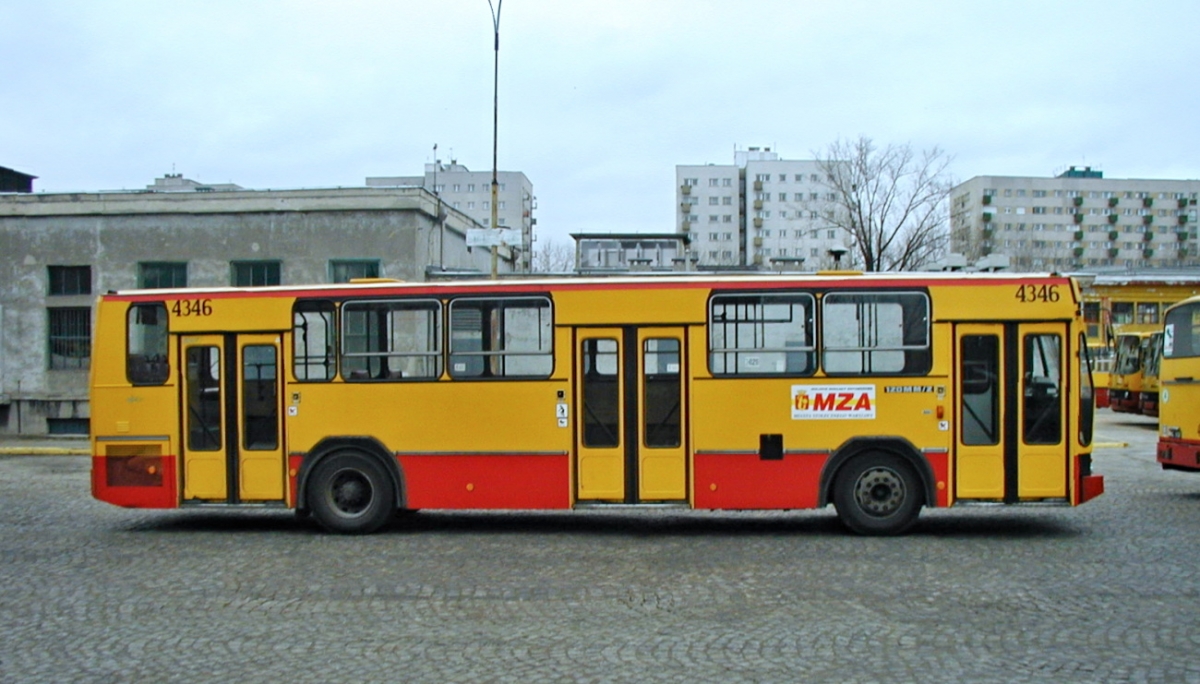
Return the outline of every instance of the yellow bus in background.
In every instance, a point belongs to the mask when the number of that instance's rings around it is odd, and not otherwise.
[[[1159,437],[1157,460],[1164,469],[1200,471],[1200,297],[1192,297],[1172,307],[1166,312],[1162,341],[1162,358],[1160,366]]]
[[[1148,355],[1150,340],[1152,333],[1148,332],[1118,334],[1115,339],[1115,354],[1109,382],[1109,406],[1113,411],[1128,413],[1141,413],[1140,401],[1144,383],[1144,365]]]
[[[1111,374],[1114,363],[1117,342],[1120,335],[1131,333],[1151,333],[1161,330],[1163,313],[1170,305],[1194,295],[1200,295],[1200,275],[1183,272],[1146,272],[1091,275],[1079,274],[1084,284],[1082,298],[1084,320],[1091,350],[1097,407],[1110,407]],[[1136,396],[1131,403],[1125,395],[1132,379],[1123,379],[1116,388],[1122,395],[1123,403],[1113,409],[1119,411],[1136,412],[1140,410]]]
[[[1113,346],[1117,335],[1130,332],[1148,333],[1161,330],[1163,322],[1163,312],[1170,306],[1189,297],[1200,295],[1200,274],[1182,272],[1153,272],[1089,275],[1079,274],[1086,284],[1083,291],[1083,308],[1088,338],[1094,349]]]
[[[1154,417],[1158,415],[1158,405],[1160,393],[1160,373],[1162,342],[1163,332],[1150,333],[1144,352],[1142,379],[1142,387],[1138,400],[1138,409],[1141,414]]]
[[[922,508],[980,504],[1077,505],[1103,492],[1103,478],[1091,472],[1093,394],[1077,283],[1052,275],[836,273],[788,276],[691,276],[422,283],[369,282],[326,286],[124,291],[99,298],[91,380],[94,497],[117,505],[138,508],[238,507],[296,509],[335,533],[374,532],[398,511],[424,509],[597,509],[633,507],[727,510],[820,508],[832,503],[845,527],[862,534],[897,534],[911,527]]]

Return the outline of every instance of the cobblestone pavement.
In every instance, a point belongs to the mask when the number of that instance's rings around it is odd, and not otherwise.
[[[234,513],[121,510],[88,498],[88,459],[76,456],[0,456],[0,682],[98,682],[561,682],[950,682],[1200,682],[1200,475],[1164,472],[1153,462],[1154,422],[1101,411],[1098,440],[1130,444],[1097,450],[1096,468],[1107,476],[1107,494],[1081,508],[961,509],[926,512],[912,534],[901,538],[860,538],[843,533],[831,511],[758,514],[669,513],[419,514],[367,538],[329,536],[286,513]]]

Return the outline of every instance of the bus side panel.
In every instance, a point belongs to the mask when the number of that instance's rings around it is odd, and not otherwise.
[[[946,507],[951,504],[950,469],[950,455],[948,451],[940,450],[938,451],[927,451],[924,455],[926,460],[929,464],[934,477],[935,503],[936,507]]]
[[[808,509],[817,507],[819,474],[829,457],[826,453],[786,454],[780,460],[765,460],[755,453],[699,453],[694,456],[695,472],[694,508],[703,509]]]
[[[424,455],[397,455],[404,475],[407,507],[413,509],[561,509],[570,507],[570,466],[568,454],[548,455],[543,454],[519,455],[504,454]]]

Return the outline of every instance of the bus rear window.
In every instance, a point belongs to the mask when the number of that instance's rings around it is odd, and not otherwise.
[[[167,381],[170,370],[168,358],[168,318],[165,304],[161,303],[134,304],[128,311],[127,330],[127,378],[132,385],[161,385]]]

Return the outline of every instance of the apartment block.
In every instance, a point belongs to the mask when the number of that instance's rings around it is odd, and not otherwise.
[[[950,194],[951,250],[972,262],[994,254],[1008,256],[1013,270],[1066,270],[1086,268],[1122,267],[1130,269],[1200,267],[1197,245],[1197,201],[1200,196],[1200,180],[1112,179],[1096,169],[1071,167],[1054,177],[977,176],[955,187]]]
[[[486,228],[491,226],[491,191],[492,171],[470,171],[467,167],[452,159],[447,165],[439,160],[425,165],[423,176],[369,177],[365,179],[367,187],[385,187],[408,186],[422,187],[438,196],[450,207],[467,215]],[[523,172],[498,171],[497,220],[498,227],[520,229],[522,237],[516,270],[529,273],[532,259],[533,227],[537,224],[532,212],[536,209],[536,201],[530,181]]]
[[[785,160],[768,148],[752,147],[744,151],[736,151],[733,165],[680,165],[676,166],[678,211],[677,230],[690,236],[692,252],[701,267],[752,267],[787,270],[824,268],[831,265],[831,250],[843,250],[848,241],[840,229],[831,227],[824,218],[832,207],[834,197],[817,160]]]

